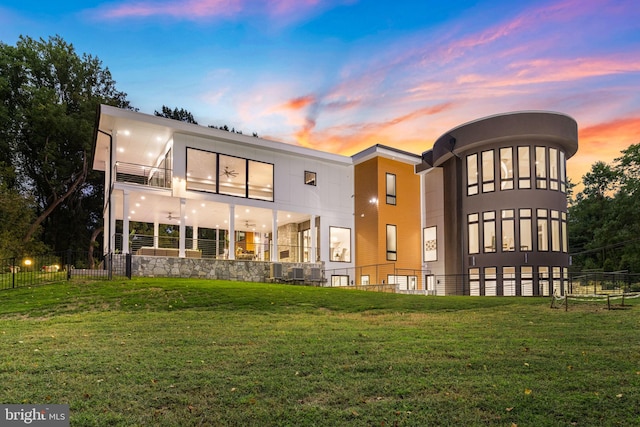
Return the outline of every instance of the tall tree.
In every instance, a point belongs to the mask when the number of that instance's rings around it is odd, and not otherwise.
[[[584,188],[576,197],[569,209],[569,238],[571,250],[574,254],[573,263],[577,268],[588,269],[596,268],[611,271],[625,270],[636,273],[640,271],[640,216],[636,213],[640,212],[640,144],[635,144],[622,151],[622,155],[610,165],[597,161],[583,178]]]
[[[58,228],[63,227],[69,231],[88,228],[83,222],[94,216],[84,205],[102,185],[90,172],[90,159],[97,106],[102,103],[130,109],[125,93],[118,91],[110,72],[99,59],[87,54],[79,55],[73,46],[58,36],[36,40],[22,35],[14,47],[0,42],[0,92],[2,104],[0,108],[0,171],[8,188],[14,188],[24,194],[33,194],[36,216],[22,238],[26,242],[32,240],[39,226],[43,226],[46,243],[55,247],[59,243]]]
[[[193,114],[187,110],[180,108],[179,110],[177,107],[172,110],[170,107],[163,105],[160,111],[154,111],[155,116],[163,117],[185,122],[193,124],[199,124],[195,120]]]

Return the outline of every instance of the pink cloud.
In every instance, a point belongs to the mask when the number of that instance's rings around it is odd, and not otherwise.
[[[348,3],[348,0],[339,1],[301,0],[191,0],[184,1],[170,0],[157,2],[151,1],[141,1],[129,4],[123,3],[112,6],[102,6],[97,11],[99,16],[110,19],[121,18],[132,18],[161,17],[165,16],[179,19],[196,20],[215,18],[232,18],[249,15],[265,15],[283,22],[293,22],[315,13],[319,13],[341,3]]]

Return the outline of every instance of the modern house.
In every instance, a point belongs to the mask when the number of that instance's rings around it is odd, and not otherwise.
[[[331,286],[394,284],[400,291],[436,294],[507,295],[536,295],[561,290],[569,261],[566,244],[566,160],[577,151],[577,124],[569,116],[546,112],[517,112],[486,118],[454,128],[438,139],[430,150],[418,155],[378,144],[349,157],[102,105],[98,111],[92,168],[105,172],[104,253],[120,252],[144,259],[163,258],[269,265],[315,266],[323,271],[321,282]]]

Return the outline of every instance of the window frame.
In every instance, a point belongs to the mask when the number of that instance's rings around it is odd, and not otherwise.
[[[386,173],[385,177],[386,199],[386,204],[391,205],[396,205],[397,201],[397,178],[395,174],[391,173]]]
[[[391,261],[397,261],[397,226],[393,224],[386,224],[386,233],[385,237],[386,245],[386,260]]]

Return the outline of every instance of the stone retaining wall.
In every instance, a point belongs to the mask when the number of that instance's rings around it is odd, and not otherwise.
[[[258,282],[270,282],[270,268],[272,263],[259,261],[233,260],[223,260],[168,257],[132,255],[132,276],[143,277],[164,277],[187,278],[220,279],[224,280]],[[294,267],[303,268],[304,277],[311,277],[311,267],[324,268],[322,263],[283,263],[283,272]]]

